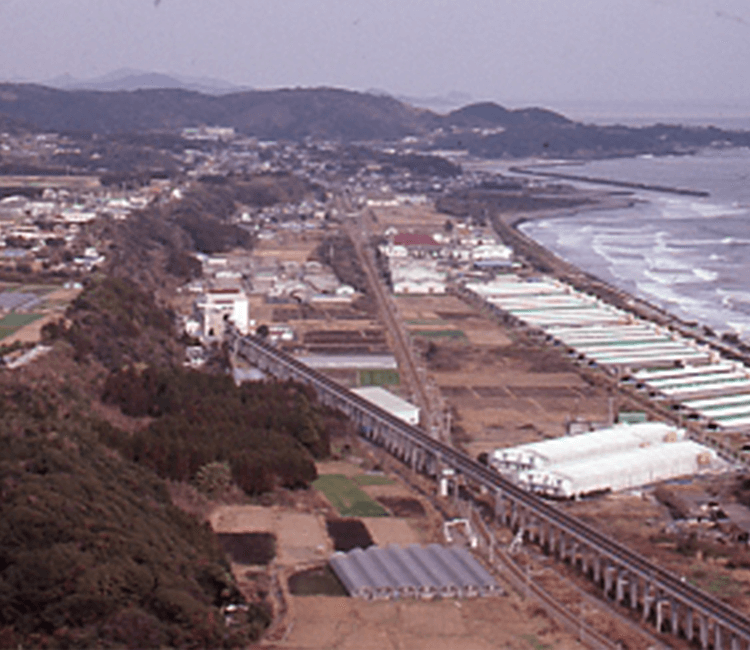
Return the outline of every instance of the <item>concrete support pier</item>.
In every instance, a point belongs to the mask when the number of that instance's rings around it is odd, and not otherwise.
[[[523,489],[493,470],[367,401],[317,371],[255,336],[242,336],[230,325],[225,333],[231,358],[241,357],[266,373],[283,380],[292,380],[313,388],[321,402],[346,414],[358,428],[365,439],[389,452],[413,469],[437,480],[447,477],[445,488],[458,500],[460,490],[488,493],[494,497],[494,516],[499,524],[523,531],[531,544],[534,540],[552,556],[575,567],[579,561],[583,574],[591,578],[607,597],[622,603],[627,599],[632,610],[641,610],[643,620],[654,622],[659,629],[683,636],[689,643],[697,640],[702,650],[750,650],[750,618],[703,592],[560,509]],[[449,470],[450,476],[444,475],[442,470]]]

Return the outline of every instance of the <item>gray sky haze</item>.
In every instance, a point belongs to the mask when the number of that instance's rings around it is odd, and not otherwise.
[[[96,77],[123,67],[196,77],[212,77],[257,88],[328,85],[363,90],[377,88],[396,95],[429,96],[456,91],[505,104],[600,102],[729,105],[750,110],[750,4],[745,0],[351,0],[159,0],[0,0],[0,79],[44,81],[66,73],[80,79]]]

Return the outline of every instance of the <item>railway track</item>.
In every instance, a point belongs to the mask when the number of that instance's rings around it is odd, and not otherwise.
[[[427,380],[426,371],[415,359],[415,353],[408,335],[397,312],[396,307],[378,273],[369,243],[369,231],[366,224],[366,217],[361,216],[357,220],[349,220],[345,229],[353,243],[359,259],[377,303],[381,317],[391,337],[394,349],[399,360],[399,368],[405,376],[406,382],[415,397],[423,415],[422,420],[430,434],[449,443],[449,434],[445,431],[444,404],[425,384]]]
[[[559,510],[549,503],[517,486],[465,454],[433,438],[423,431],[400,420],[316,371],[254,336],[241,337],[236,331],[229,329],[228,338],[232,350],[275,375],[309,384],[315,389],[322,401],[340,409],[365,428],[365,437],[378,441],[403,459],[408,452],[412,458],[427,458],[435,476],[439,467],[450,467],[474,485],[483,487],[498,498],[509,500],[515,508],[521,510],[526,521],[536,521],[552,527],[567,539],[573,540],[606,561],[609,566],[621,567],[647,584],[645,597],[655,590],[668,598],[672,608],[678,605],[691,611],[689,638],[693,638],[693,612],[701,616],[700,634],[702,647],[723,650],[725,634],[731,639],[732,650],[750,647],[750,619],[719,600],[707,594],[586,524]],[[707,638],[710,621],[714,630],[714,643],[710,645]]]
[[[388,472],[396,475],[413,490],[427,500],[445,522],[457,515],[470,519],[474,528],[479,534],[480,545],[478,550],[495,569],[506,583],[520,595],[533,600],[542,608],[550,619],[554,620],[587,647],[597,650],[622,650],[622,638],[627,638],[628,647],[647,648],[651,650],[666,650],[666,646],[636,622],[611,609],[607,603],[585,592],[567,577],[547,566],[543,581],[538,575],[532,580],[515,559],[498,544],[491,523],[486,523],[475,501],[470,498],[454,505],[464,506],[455,511],[450,504],[436,497],[434,493],[425,489],[410,470],[396,466],[397,462],[374,445],[373,450],[380,462],[384,462]],[[564,602],[555,596],[561,593],[561,585],[565,595]],[[602,619],[606,619],[606,624],[602,625]]]

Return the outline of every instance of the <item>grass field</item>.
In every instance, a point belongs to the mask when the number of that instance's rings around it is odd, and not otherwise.
[[[350,479],[359,486],[388,485],[395,484],[395,482],[385,476],[375,475],[356,475]]]
[[[42,314],[28,313],[17,313],[13,312],[0,319],[0,339],[10,335],[22,327],[37,320],[42,317]]]
[[[365,369],[359,371],[359,386],[375,386],[396,385],[400,385],[400,376],[398,370],[386,369]]]
[[[341,515],[347,517],[363,517],[388,516],[386,510],[359,488],[355,482],[340,474],[321,475],[313,484],[314,488],[321,491]],[[384,478],[382,477],[364,477],[360,478]]]

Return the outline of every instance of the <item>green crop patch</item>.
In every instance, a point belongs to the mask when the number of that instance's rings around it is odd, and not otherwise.
[[[13,329],[22,327],[41,318],[43,314],[27,313],[17,313],[13,312],[0,319],[0,329]]]
[[[390,369],[365,369],[359,371],[359,386],[375,386],[396,385],[400,385],[400,376],[398,371]]]
[[[365,517],[388,516],[387,511],[358,487],[355,482],[340,474],[321,475],[312,485],[315,489],[320,490],[343,517]]]
[[[14,333],[20,328],[41,318],[42,318],[42,314],[23,313],[23,314],[13,312],[0,319],[0,339],[4,338]]]
[[[432,326],[449,325],[448,321],[441,319],[413,319],[406,321],[407,325],[422,326]]]
[[[396,483],[391,479],[382,475],[358,475],[351,478],[351,480],[359,486],[391,485]]]
[[[542,643],[535,635],[527,634],[520,637],[527,642],[534,650],[550,650],[552,646]]]
[[[454,329],[444,329],[440,330],[419,330],[412,333],[415,336],[430,338],[447,338],[459,340],[464,340],[467,338],[465,334],[462,330]]]

